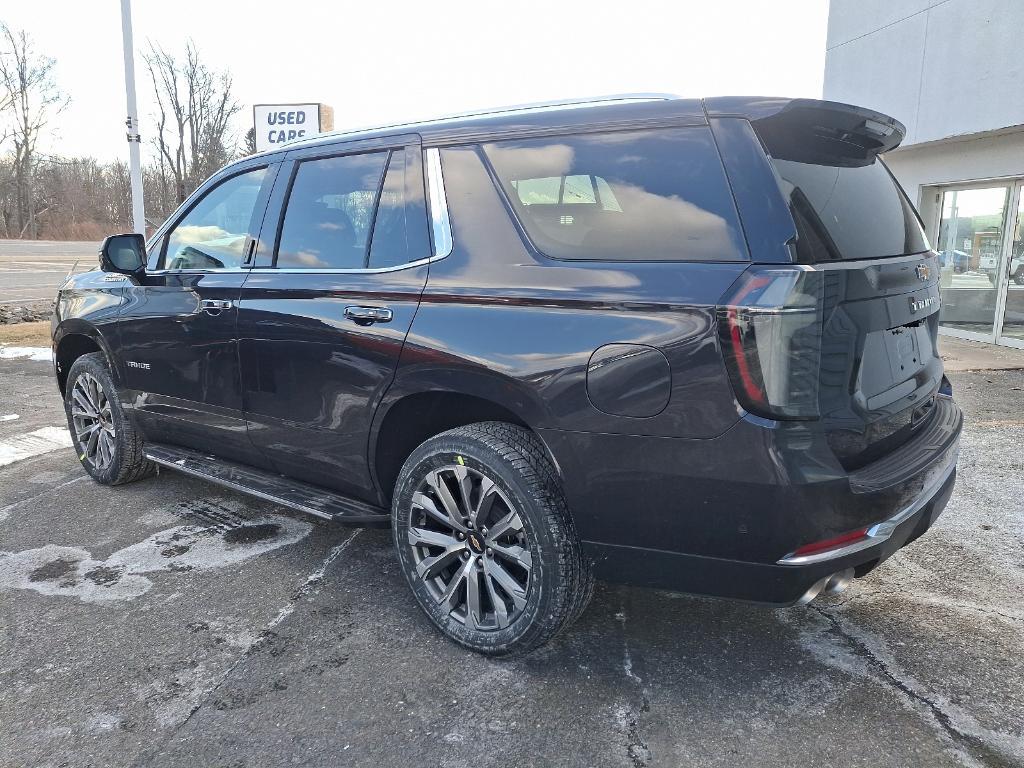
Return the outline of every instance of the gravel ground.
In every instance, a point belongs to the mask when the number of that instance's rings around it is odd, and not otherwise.
[[[968,417],[957,489],[948,510],[929,533],[840,596],[786,611],[615,586],[601,586],[583,618],[557,642],[522,659],[491,661],[462,651],[433,632],[412,601],[391,554],[388,532],[330,527],[172,473],[113,490],[86,480],[70,448],[60,447],[0,467],[0,766],[31,766],[329,766],[657,766],[661,765],[1024,766],[1024,461],[1024,374],[1019,371],[957,373],[950,376]],[[0,359],[0,448],[64,421],[47,361]]]

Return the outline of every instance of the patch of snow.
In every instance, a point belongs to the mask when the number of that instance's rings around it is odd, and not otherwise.
[[[32,361],[47,362],[52,362],[52,350],[48,347],[38,347],[6,346],[0,346],[0,359],[15,359],[26,358]]]
[[[72,439],[66,427],[56,427],[50,426],[38,429],[31,432],[16,436],[0,442],[0,467],[8,465],[21,460],[73,445]]]

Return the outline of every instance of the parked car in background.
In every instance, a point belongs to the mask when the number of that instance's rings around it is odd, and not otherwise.
[[[1018,285],[1024,285],[1024,254],[1018,254],[1020,253],[1012,255],[1009,270],[1010,278]]]
[[[963,273],[969,271],[970,254],[959,250],[946,250],[938,252],[941,267],[953,267],[954,273]]]
[[[424,614],[448,637],[475,651],[497,655],[526,650],[550,640],[582,613],[596,578],[779,605],[806,602],[864,575],[930,528],[952,492],[961,422],[938,356],[939,256],[930,249],[914,209],[878,156],[900,144],[904,126],[890,117],[854,106],[806,99],[630,97],[497,112],[316,138],[232,163],[203,184],[148,241],[132,234],[107,238],[99,270],[70,277],[58,293],[53,325],[56,376],[81,464],[97,482],[114,485],[144,478],[161,465],[339,523],[391,525],[397,561]]]
[[[997,285],[999,281],[1000,260],[998,255],[990,255],[981,255],[979,263],[979,269],[987,275],[992,285]],[[1008,266],[1009,279],[1019,285],[1024,285],[1024,257],[1018,254],[1011,257],[1010,263]]]

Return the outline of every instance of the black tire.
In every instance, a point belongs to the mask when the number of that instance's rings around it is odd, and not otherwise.
[[[400,565],[419,605],[440,631],[467,649],[494,656],[526,652],[551,640],[581,615],[594,590],[590,565],[585,561],[557,475],[537,437],[522,427],[500,422],[482,422],[451,430],[424,441],[407,459],[397,480],[392,507],[393,538]],[[484,478],[497,488],[486,515],[508,519],[518,512],[516,540],[508,548],[506,539],[488,539],[483,511],[475,532],[470,525],[463,537],[466,543],[451,564],[452,574],[468,568],[460,589],[465,605],[448,610],[437,595],[447,569],[437,578],[422,578],[416,570],[430,555],[449,551],[443,546],[414,546],[410,540],[410,528],[420,531],[425,527],[445,528],[413,501],[438,498],[429,482],[446,476],[458,490],[457,470],[479,482],[464,498],[469,507],[480,508]],[[495,562],[522,578],[526,596],[519,595],[521,606],[501,586]],[[477,579],[478,607],[491,609],[469,614],[469,579]],[[516,568],[520,561],[502,559],[511,548],[520,552],[532,562],[528,572]],[[505,606],[504,627],[500,623],[495,596]],[[500,520],[492,524],[491,535],[500,528]],[[472,517],[461,517],[466,526]],[[451,525],[452,537],[460,535]]]
[[[1024,285],[1024,267],[1020,267],[1013,276],[1014,282],[1018,285]]]
[[[103,353],[96,352],[83,355],[76,359],[69,372],[65,392],[65,409],[69,428],[77,455],[84,469],[97,482],[107,485],[118,485],[135,481],[156,473],[156,465],[144,458],[142,440],[125,414],[118,399],[107,361]],[[97,383],[109,407],[109,414],[104,423],[109,423],[113,431],[113,452],[105,462],[102,457],[91,458],[86,444],[80,439],[73,414],[73,404],[77,382],[87,376]]]

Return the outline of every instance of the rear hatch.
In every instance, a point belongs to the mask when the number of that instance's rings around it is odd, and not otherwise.
[[[749,411],[772,418],[814,420],[824,427],[836,455],[848,470],[863,466],[902,445],[927,421],[943,376],[937,345],[939,299],[937,254],[930,250],[917,213],[878,155],[899,145],[904,127],[885,115],[833,103],[800,101],[751,123],[772,165],[779,188],[793,218],[796,234],[788,243],[795,266],[752,266],[723,300],[719,310],[723,345],[739,400]]]

